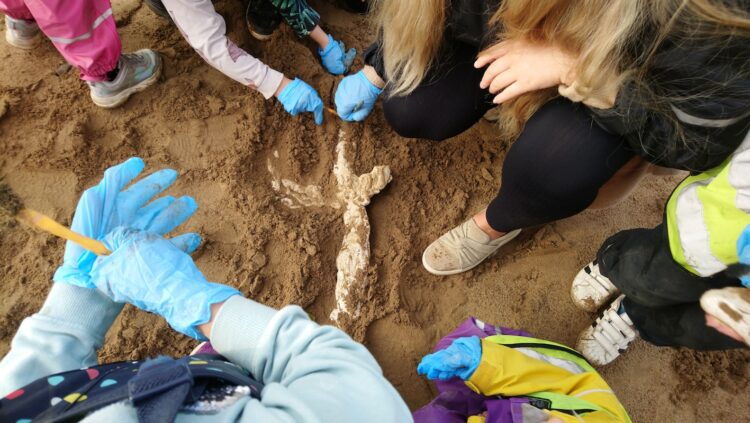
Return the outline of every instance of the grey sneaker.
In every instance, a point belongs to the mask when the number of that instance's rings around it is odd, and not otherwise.
[[[93,102],[98,106],[105,108],[113,108],[122,105],[133,94],[141,91],[154,84],[160,76],[162,63],[160,55],[149,49],[143,49],[131,54],[122,54],[119,61],[119,73],[113,81],[104,81],[98,82],[88,81]]]
[[[423,265],[428,272],[437,275],[450,275],[460,273],[474,268],[504,245],[514,239],[522,231],[518,229],[509,233],[493,241],[471,218],[443,235],[425,249],[422,259]]]
[[[16,19],[5,16],[6,29],[5,36],[7,42],[11,45],[18,48],[29,50],[34,48],[39,42],[41,38],[40,34],[41,34],[39,27],[34,21],[31,21]]]

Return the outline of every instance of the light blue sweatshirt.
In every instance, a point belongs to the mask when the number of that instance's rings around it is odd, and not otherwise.
[[[278,311],[236,295],[229,299],[220,310],[215,320],[210,338],[213,348],[231,361],[249,370],[257,380],[265,385],[259,400],[247,396],[217,414],[203,415],[179,413],[176,422],[202,422],[285,423],[318,422],[396,423],[413,421],[409,410],[397,392],[384,377],[380,368],[368,350],[335,327],[316,325],[298,306],[288,306]],[[102,344],[106,333],[122,308],[97,291],[56,282],[40,311],[24,320],[12,342],[10,351],[0,363],[0,398],[37,379],[52,374],[96,365],[96,351]],[[137,422],[135,409],[126,403],[119,403],[100,410],[88,416],[83,422]]]

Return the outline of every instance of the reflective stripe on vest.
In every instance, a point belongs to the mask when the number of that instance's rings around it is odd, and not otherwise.
[[[667,219],[670,247],[674,259],[690,272],[703,277],[712,275],[724,270],[727,266],[738,262],[736,243],[743,230],[750,222],[750,131],[743,142],[728,160],[718,167],[698,175],[688,177],[676,188],[667,205]]]

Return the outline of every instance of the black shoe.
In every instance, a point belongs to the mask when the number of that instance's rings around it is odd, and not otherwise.
[[[146,5],[155,13],[160,16],[172,20],[168,12],[163,4],[161,0],[145,0]]]
[[[347,9],[352,12],[360,14],[364,14],[368,13],[370,0],[339,0],[343,7]]]
[[[249,31],[254,38],[264,41],[270,38],[275,30],[279,27],[282,17],[270,1],[266,0],[250,0],[247,7],[245,19]]]

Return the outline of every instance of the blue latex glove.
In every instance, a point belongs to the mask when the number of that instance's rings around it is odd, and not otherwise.
[[[477,336],[458,338],[447,348],[428,355],[423,358],[418,367],[418,373],[426,376],[430,379],[446,380],[454,377],[458,377],[465,381],[469,379],[479,365],[482,353],[481,342]]]
[[[335,101],[337,112],[340,118],[346,121],[363,121],[369,114],[372,110],[378,97],[382,92],[382,90],[370,82],[362,70],[355,74],[343,78],[338,87],[335,94]]]
[[[173,184],[177,176],[177,172],[170,169],[160,170],[124,189],[132,181],[141,173],[145,166],[142,159],[135,157],[106,170],[103,178],[99,184],[85,191],[78,203],[71,227],[74,231],[95,239],[100,240],[115,227],[126,226],[137,229],[146,230],[160,234],[167,234],[188,219],[197,209],[197,204],[192,197],[182,197],[178,199],[168,196],[157,199],[149,203],[153,198]],[[89,288],[95,287],[89,282],[89,274],[96,258],[95,254],[86,250],[75,243],[67,241],[63,264],[56,270],[53,281]],[[200,245],[201,239],[197,234],[189,233],[175,238],[174,242],[186,251],[192,252]]]
[[[235,295],[241,295],[238,290],[225,285],[208,282],[190,257],[171,242],[154,233],[133,230],[122,227],[116,229],[104,238],[103,242],[113,253],[109,256],[103,256],[98,258],[91,273],[91,281],[100,290],[114,301],[130,303],[143,310],[161,315],[176,330],[191,337],[201,340],[207,340],[195,327],[209,321],[211,317],[211,305],[222,302]]]
[[[325,49],[318,48],[318,52],[321,58],[322,64],[328,72],[334,75],[340,75],[346,73],[351,65],[356,55],[356,49],[352,48],[346,52],[344,43],[340,41],[336,41],[329,33],[328,38],[328,44]]]
[[[739,262],[750,266],[750,225],[748,225],[743,231],[739,238],[737,242],[737,251],[739,258]],[[744,287],[750,288],[750,274],[747,274],[740,277],[742,283]]]
[[[314,89],[306,83],[298,78],[296,78],[283,89],[278,98],[285,110],[293,116],[297,116],[299,113],[308,112],[314,113],[315,123],[320,126],[323,122],[323,110],[324,104]]]

